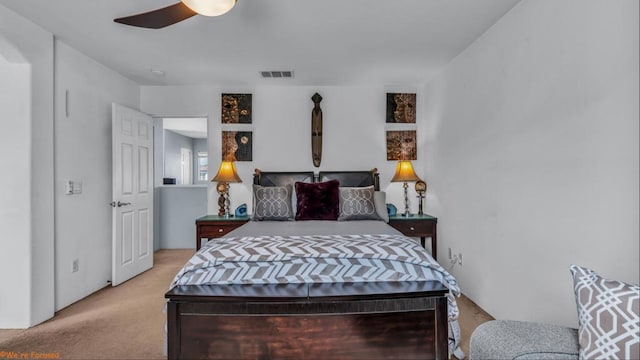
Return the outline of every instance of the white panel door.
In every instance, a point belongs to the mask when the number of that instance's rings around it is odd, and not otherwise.
[[[192,176],[193,172],[192,167],[193,162],[192,153],[190,149],[185,148],[181,148],[181,184],[192,184]]]
[[[112,108],[112,161],[113,175],[112,250],[112,285],[115,286],[153,267],[153,123],[151,117],[135,110],[113,103]]]

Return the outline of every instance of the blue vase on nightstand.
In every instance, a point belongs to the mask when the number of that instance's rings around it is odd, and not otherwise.
[[[238,206],[235,210],[235,217],[246,217],[247,215],[247,207],[246,203]]]
[[[391,216],[395,216],[397,213],[397,208],[392,204],[388,203],[386,204],[388,215]]]

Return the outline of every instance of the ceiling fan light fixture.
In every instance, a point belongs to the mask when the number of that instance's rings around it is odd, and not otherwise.
[[[181,0],[184,4],[192,10],[202,15],[209,16],[218,16],[222,15],[226,13],[233,8],[236,3],[236,0]]]

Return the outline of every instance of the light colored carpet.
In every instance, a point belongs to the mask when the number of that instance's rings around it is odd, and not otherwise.
[[[7,351],[19,354],[32,352],[57,355],[62,359],[167,359],[164,355],[164,325],[167,315],[163,312],[165,303],[164,294],[174,276],[194,252],[191,248],[184,250],[161,250],[155,253],[154,268],[116,287],[105,288],[58,312],[53,319],[27,330],[0,330],[0,359],[7,359]],[[469,335],[480,324],[493,318],[464,296],[458,300],[460,311],[460,323],[463,339],[462,348],[468,355]]]

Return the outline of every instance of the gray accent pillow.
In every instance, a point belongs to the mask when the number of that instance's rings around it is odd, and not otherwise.
[[[253,215],[253,220],[262,221],[262,220],[281,221],[292,220],[294,214],[292,210],[292,185],[266,187],[254,184],[253,187],[254,198]]]
[[[358,220],[382,220],[376,209],[374,194],[374,186],[369,186],[365,187],[339,187],[340,202],[339,205],[340,213],[338,219],[339,221]]]
[[[589,269],[571,264],[570,269],[574,283],[574,289],[578,313],[579,327],[579,359],[630,359],[637,358],[640,351],[640,346],[638,329],[640,329],[640,286],[619,281],[606,279]]]
[[[374,201],[376,209],[378,216],[386,223],[390,222],[389,221],[389,216],[386,205],[386,193],[383,191],[375,191],[374,194]]]

